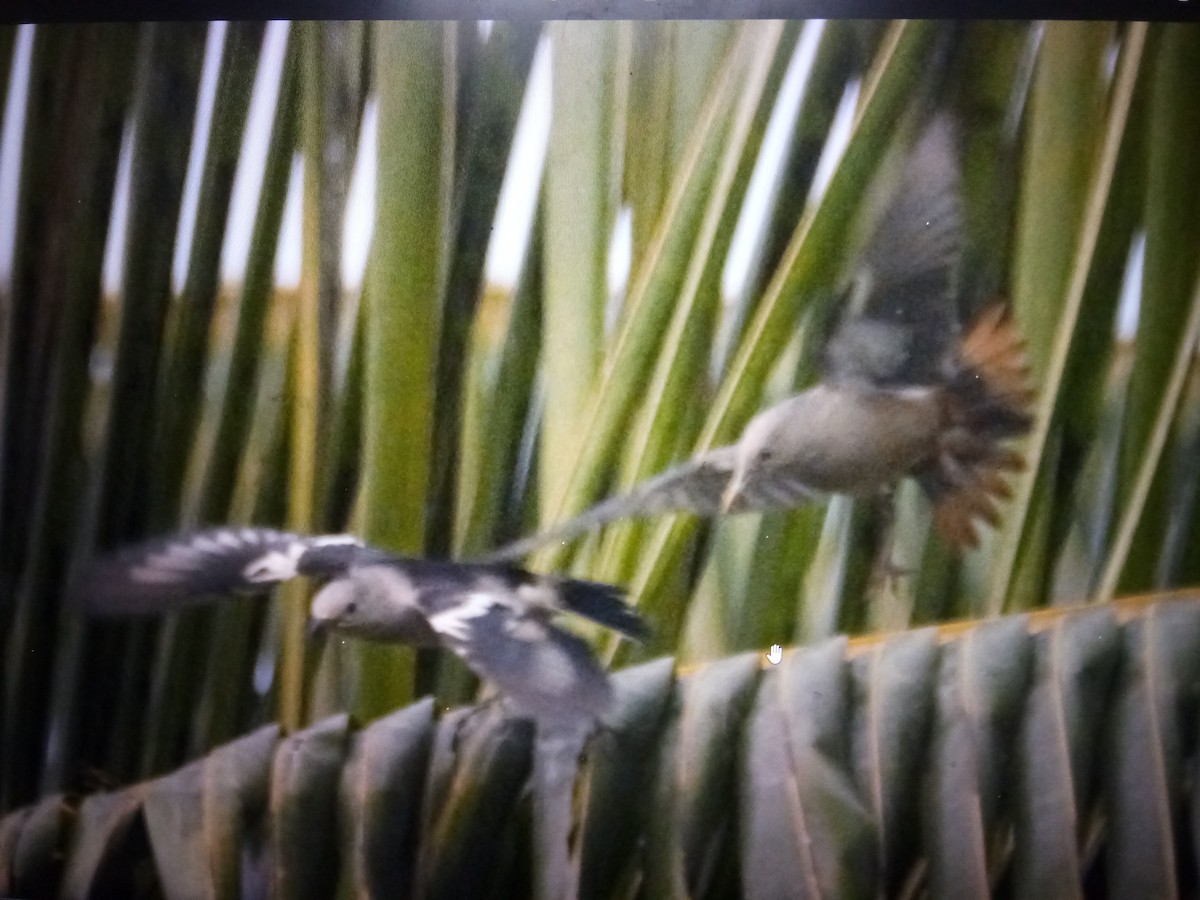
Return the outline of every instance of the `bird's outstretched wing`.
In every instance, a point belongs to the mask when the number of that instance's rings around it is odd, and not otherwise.
[[[612,685],[585,641],[535,614],[525,614],[493,592],[483,591],[462,597],[460,601],[428,617],[442,642],[483,678],[493,683],[510,701],[518,714],[535,718],[541,726],[592,723],[606,711],[612,702]]]
[[[942,365],[955,346],[960,328],[957,301],[957,275],[962,253],[964,232],[960,168],[953,120],[945,113],[931,119],[909,156],[897,190],[874,229],[859,260],[839,323],[826,347],[823,377],[829,383],[849,382],[881,387],[932,384],[943,376]]]
[[[305,536],[268,528],[246,527],[220,527],[176,534],[136,544],[91,561],[76,586],[76,595],[86,611],[96,615],[117,616],[162,613],[191,606],[235,592],[264,592],[275,584],[299,574],[331,575],[345,565],[345,553],[329,554],[331,549],[363,546],[350,536]]]
[[[734,471],[736,447],[727,446],[713,449],[635,485],[629,492],[603,501],[564,523],[501,547],[484,558],[490,561],[517,559],[542,546],[554,542],[567,542],[591,530],[616,520],[681,512],[711,517],[726,511],[735,513],[790,508],[815,497],[819,494],[797,477],[791,477],[785,472],[769,483],[755,485],[738,494],[727,509],[723,508],[724,495]]]
[[[566,542],[610,522],[626,518],[644,517],[673,512],[691,512],[702,515],[710,515],[720,511],[722,495],[733,471],[734,447],[721,447],[700,455],[637,484],[629,491],[598,503],[577,516],[553,527],[510,543],[486,555],[483,561],[497,561],[517,559],[544,545],[555,542]]]

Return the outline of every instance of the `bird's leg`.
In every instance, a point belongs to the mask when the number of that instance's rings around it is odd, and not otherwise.
[[[884,489],[872,499],[879,530],[876,552],[872,565],[870,584],[876,587],[891,587],[896,580],[911,574],[910,571],[896,562],[893,557],[895,542],[895,486]]]

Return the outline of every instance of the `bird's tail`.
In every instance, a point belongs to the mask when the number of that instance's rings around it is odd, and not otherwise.
[[[1012,321],[1007,304],[998,303],[984,309],[961,342],[945,396],[945,424],[940,437],[937,458],[918,474],[918,480],[934,505],[934,524],[945,541],[958,548],[977,545],[976,518],[995,526],[1000,521],[996,503],[1011,496],[1004,474],[1022,470],[1024,463],[1021,455],[1005,443],[1028,432],[1032,424],[1031,406],[1035,395],[1028,382],[1029,368],[1022,339]]]
[[[577,579],[562,579],[557,583],[558,592],[564,606],[567,610],[620,633],[636,641],[643,642],[650,636],[649,626],[633,607],[626,602],[624,589],[614,585]]]

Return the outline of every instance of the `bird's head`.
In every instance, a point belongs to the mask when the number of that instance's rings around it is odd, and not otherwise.
[[[309,636],[321,635],[332,630],[344,631],[352,634],[362,630],[370,618],[368,606],[369,602],[359,584],[353,578],[343,578],[331,582],[323,587],[315,596],[310,607],[308,623]]]
[[[733,471],[722,497],[721,508],[722,513],[736,512],[738,502],[746,488],[765,473],[770,473],[777,457],[780,417],[775,407],[758,414],[749,422],[736,446]]]
[[[436,637],[425,615],[414,602],[410,584],[383,565],[358,569],[345,577],[335,578],[317,592],[310,607],[308,630],[311,635],[334,631],[369,640],[402,641],[419,645],[434,645]]]

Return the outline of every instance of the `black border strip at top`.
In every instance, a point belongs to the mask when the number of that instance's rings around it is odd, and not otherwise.
[[[630,19],[881,18],[1008,19],[1094,19],[1200,21],[1200,0],[965,0],[256,0],[72,0],[0,0],[0,22],[163,21],[237,19]]]

